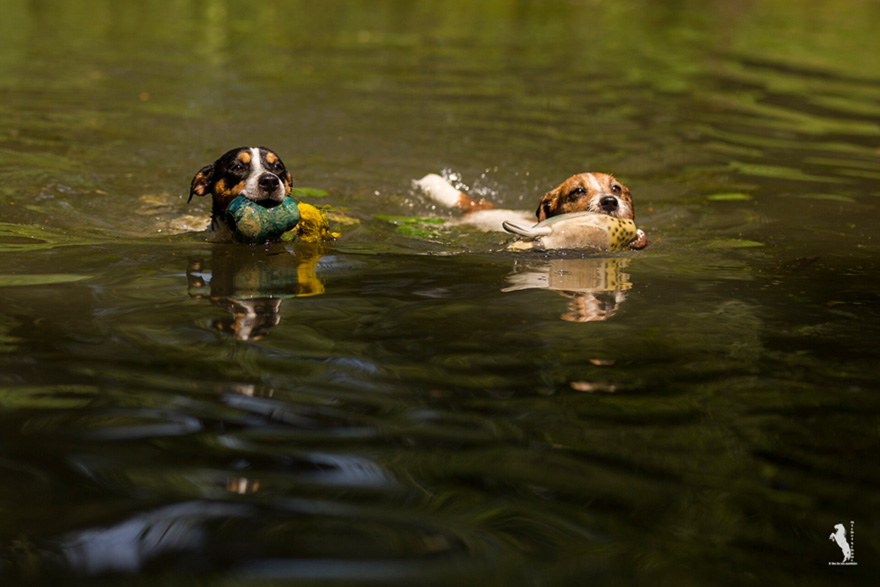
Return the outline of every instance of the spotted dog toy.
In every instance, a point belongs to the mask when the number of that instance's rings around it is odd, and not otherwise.
[[[620,251],[630,246],[638,237],[639,232],[633,220],[592,212],[575,212],[551,217],[531,227],[523,227],[507,220],[502,225],[507,232],[520,236],[522,240],[515,241],[508,246],[509,250],[590,249],[602,252]]]

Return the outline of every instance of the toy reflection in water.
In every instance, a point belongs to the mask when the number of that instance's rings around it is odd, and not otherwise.
[[[212,252],[210,268],[206,268],[202,260],[191,260],[187,268],[188,289],[191,298],[206,299],[227,311],[230,316],[213,321],[213,327],[240,340],[255,340],[264,336],[280,322],[280,308],[285,298],[317,295],[324,292],[324,286],[315,271],[324,249],[318,244],[298,244],[271,248],[216,245]]]
[[[629,264],[629,259],[617,258],[587,257],[589,258],[557,258],[546,260],[518,261],[516,270],[507,277],[508,286],[502,290],[506,292],[535,288],[552,290],[569,299],[568,311],[560,316],[564,320],[574,322],[605,321],[615,314],[626,298],[625,292],[632,287],[628,274],[622,271]]]

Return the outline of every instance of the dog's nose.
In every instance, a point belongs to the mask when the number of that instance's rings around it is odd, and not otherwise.
[[[606,196],[600,199],[600,205],[603,210],[610,213],[618,209],[619,205],[617,198],[613,196]]]
[[[260,189],[266,192],[272,192],[277,189],[280,184],[279,179],[274,175],[266,173],[260,176],[258,183]]]

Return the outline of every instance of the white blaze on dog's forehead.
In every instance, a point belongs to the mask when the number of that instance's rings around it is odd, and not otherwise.
[[[588,173],[587,175],[589,186],[592,191],[599,192],[604,191],[597,177],[592,173]]]
[[[252,169],[251,172],[254,175],[258,175],[264,171],[260,150],[257,148],[250,148]]]
[[[251,168],[243,191],[244,195],[255,200],[260,192],[259,185],[259,177],[266,171],[263,166],[259,148],[249,148],[248,150],[251,156],[250,161]]]

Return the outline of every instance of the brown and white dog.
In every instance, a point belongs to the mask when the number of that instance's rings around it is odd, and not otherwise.
[[[492,203],[482,199],[476,200],[451,186],[448,181],[436,174],[430,174],[414,182],[415,186],[427,193],[434,201],[446,207],[461,210],[460,222],[488,231],[501,231],[503,222],[539,222],[558,215],[574,212],[594,212],[627,219],[634,220],[634,208],[630,190],[610,175],[602,173],[581,173],[567,179],[542,197],[534,216],[522,211],[499,209]],[[638,236],[629,246],[634,249],[645,248],[648,239],[642,230],[638,230]]]
[[[227,152],[213,163],[202,168],[192,180],[189,202],[193,196],[212,195],[212,230],[233,229],[226,222],[226,208],[237,196],[243,196],[264,207],[271,208],[283,202],[284,198],[290,195],[292,184],[292,176],[276,153],[264,147],[240,147]]]

